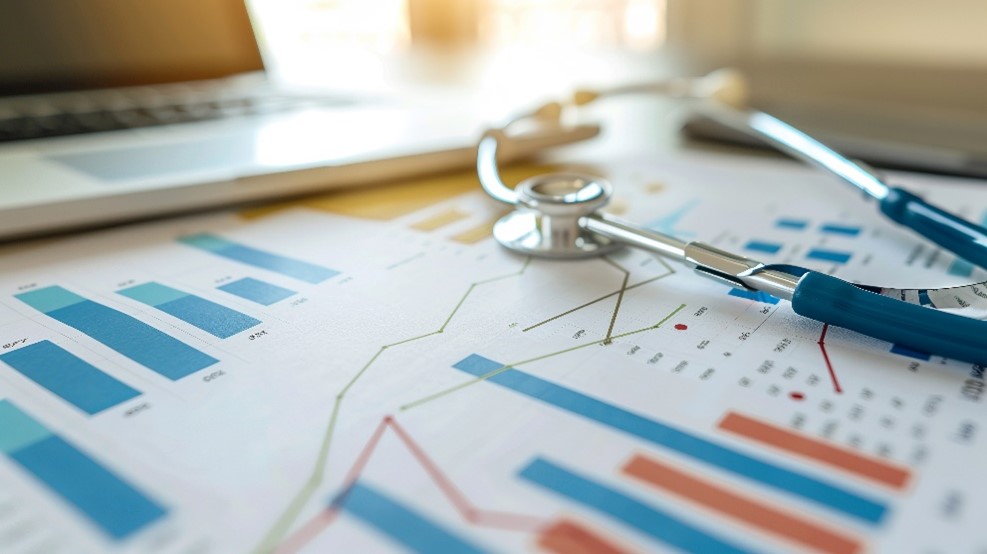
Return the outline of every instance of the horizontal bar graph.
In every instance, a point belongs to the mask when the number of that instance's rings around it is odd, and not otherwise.
[[[507,370],[501,363],[473,354],[457,363],[453,367],[569,413],[689,457],[723,471],[735,474],[788,494],[795,495],[822,506],[872,524],[880,523],[889,510],[885,504],[826,481],[786,468],[716,443],[691,433],[646,417],[512,368]]]
[[[275,285],[256,279],[247,277],[216,287],[220,290],[267,307],[297,294],[297,292],[292,290]]]
[[[124,313],[87,299],[59,286],[50,286],[40,289],[18,294],[16,298],[53,319],[74,328],[128,358],[171,380],[178,380],[218,362],[218,360]]]
[[[768,254],[776,254],[782,250],[783,244],[759,240],[751,240],[744,245],[744,249],[751,251]]]
[[[192,325],[216,337],[225,339],[262,323],[261,321],[245,314],[203,298],[154,282],[150,282],[117,291],[122,295],[155,308]]]
[[[811,248],[806,255],[808,259],[820,261],[831,262],[842,264],[848,263],[852,257],[852,253],[825,249],[821,248]]]
[[[179,238],[179,242],[237,262],[275,272],[302,281],[313,284],[317,284],[337,275],[338,271],[315,264],[269,252],[234,242],[210,233],[203,233]]]
[[[401,503],[389,497],[370,486],[357,481],[348,489],[340,500],[343,511],[365,523],[398,544],[412,551],[421,553],[452,552],[466,554],[487,552],[487,550],[455,534]]]
[[[668,463],[640,455],[632,457],[621,470],[625,475],[638,479],[668,494],[684,499],[732,519],[737,520],[766,532],[816,550],[836,554],[854,554],[862,550],[863,545],[858,539],[815,522],[790,509],[774,507],[759,500],[733,491],[721,485],[681,470]]]
[[[537,542],[538,546],[544,550],[556,554],[629,554],[630,552],[609,540],[588,529],[583,525],[568,520],[562,519],[551,524],[540,530]]]
[[[141,392],[121,382],[51,342],[44,340],[0,355],[0,360],[40,386],[90,415],[96,414],[140,395]]]
[[[685,521],[670,513],[580,474],[538,457],[519,472],[521,478],[589,508],[615,519],[659,541],[678,549],[690,552],[745,553],[753,551],[740,545],[732,543]]]
[[[898,344],[893,344],[890,350],[891,353],[908,357],[928,362],[931,358],[931,354],[920,351]]]
[[[764,445],[768,445],[791,454],[808,458],[825,465],[843,470],[859,477],[898,489],[905,487],[911,476],[910,470],[883,460],[869,457],[831,443],[799,433],[735,412],[730,412],[717,424],[720,429]]]
[[[779,303],[780,299],[765,292],[761,291],[749,291],[735,288],[731,288],[728,292],[728,295],[731,296],[768,304],[775,305]]]
[[[803,230],[807,228],[809,224],[808,220],[789,218],[780,218],[775,223],[775,227],[783,229],[796,230]]]
[[[821,233],[839,235],[849,237],[857,237],[861,232],[861,228],[858,226],[835,223],[825,223],[820,226]]]
[[[31,475],[114,539],[124,539],[166,516],[168,510],[71,444],[50,431],[39,422],[8,400],[0,400],[0,452]]]

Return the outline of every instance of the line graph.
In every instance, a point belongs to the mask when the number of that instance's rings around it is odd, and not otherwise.
[[[823,356],[826,365],[834,388],[834,392],[841,395],[843,391],[841,387],[828,354],[825,343],[825,338],[830,324],[823,324],[822,331],[819,339],[817,342]]]

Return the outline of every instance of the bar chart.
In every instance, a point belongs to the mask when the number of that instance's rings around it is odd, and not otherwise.
[[[297,294],[295,291],[256,279],[247,277],[216,287],[220,290],[258,304],[266,306],[270,306]]]
[[[55,434],[30,415],[8,400],[0,400],[0,452],[70,505],[110,537],[118,540],[127,538],[166,516],[167,509],[67,441]]]
[[[118,291],[122,295],[133,299],[162,311],[222,339],[228,338],[261,323],[261,321],[240,312],[195,295],[154,282],[150,282]]]
[[[113,407],[138,396],[141,392],[123,383],[92,365],[49,341],[44,340],[0,355],[0,360],[40,386],[88,414],[93,415]]]
[[[179,242],[240,263],[264,269],[312,284],[318,284],[338,275],[338,271],[315,264],[266,251],[231,241],[214,234],[204,233],[178,238]]]
[[[51,286],[15,295],[18,299],[47,316],[79,331],[126,357],[171,380],[177,380],[217,363],[216,359],[127,314],[85,298],[59,286]]]

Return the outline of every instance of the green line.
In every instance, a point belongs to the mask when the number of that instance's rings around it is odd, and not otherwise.
[[[621,287],[617,299],[616,303],[609,325],[606,338],[604,344],[608,345],[612,343],[612,333],[625,291],[626,290],[630,272],[606,256],[604,256],[603,259],[621,271],[624,275]]]
[[[481,285],[510,277],[522,275],[530,265],[531,257],[527,257],[519,271],[485,280],[472,283],[440,328],[432,332],[382,346],[337,394],[334,400],[332,412],[323,437],[312,473],[302,487],[265,535],[253,552],[257,554],[267,554],[274,551],[298,517],[302,510],[322,483],[334,436],[339,413],[346,394],[387,349],[442,333],[446,327],[475,288]]]
[[[404,405],[400,407],[403,412],[438,399],[495,376],[511,368],[560,355],[591,346],[604,344],[608,339],[604,338],[536,357],[507,364],[488,373]],[[657,323],[653,325],[613,336],[611,339],[624,337],[659,328],[687,306],[683,303]]]

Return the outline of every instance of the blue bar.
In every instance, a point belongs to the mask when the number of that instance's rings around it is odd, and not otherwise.
[[[831,234],[836,234],[851,237],[855,237],[859,235],[861,231],[861,227],[832,223],[825,223],[820,228],[821,232]]]
[[[265,306],[271,305],[294,295],[298,293],[289,289],[284,288],[252,278],[244,278],[218,287],[219,289],[229,293]]]
[[[824,481],[796,472],[717,444],[676,428],[642,416],[512,368],[487,378],[487,380],[566,411],[714,466],[722,470],[740,475],[781,491],[799,496],[816,503],[870,523],[879,523],[888,511],[885,505]],[[504,364],[473,354],[453,366],[478,378],[502,368]]]
[[[832,262],[843,264],[848,262],[853,257],[851,253],[830,250],[818,248],[813,248],[808,252],[807,257],[811,259]]]
[[[539,457],[519,472],[519,476],[569,499],[614,518],[650,536],[675,548],[690,552],[745,553],[753,551],[723,540],[668,513],[600,483],[566,469]]]
[[[340,273],[331,269],[299,260],[264,251],[230,241],[213,234],[204,233],[178,238],[182,243],[211,252],[216,255],[249,265],[265,269],[291,277],[302,281],[314,284],[320,283]]]
[[[751,240],[745,245],[744,249],[770,254],[776,254],[783,248],[782,244],[768,242],[755,240]]]
[[[890,350],[891,353],[909,357],[928,362],[931,358],[930,354],[912,349],[895,343]]]
[[[961,277],[971,277],[975,266],[961,258],[957,258],[947,267],[947,272],[949,275]]]
[[[140,395],[140,392],[101,371],[97,368],[47,340],[46,340],[0,355],[0,360],[44,388],[83,411],[91,415],[101,412]]]
[[[46,436],[5,453],[11,460],[15,462],[80,512],[114,539],[123,539],[142,529],[166,515],[167,510],[76,448],[61,438],[48,432]],[[35,420],[5,399],[0,404],[0,443],[3,435],[11,431],[11,420],[28,421],[33,425],[45,429]]]
[[[414,552],[425,553],[445,553],[480,554],[488,551],[454,534],[398,502],[386,496],[367,485],[356,481],[341,499],[343,509],[397,543]]]
[[[261,321],[242,313],[205,299],[155,282],[151,282],[118,291],[122,295],[129,297],[158,309],[222,339],[227,338],[260,324]]]
[[[778,298],[762,291],[748,291],[735,288],[731,288],[728,293],[731,296],[764,303],[775,305],[780,301]]]
[[[15,295],[22,301],[52,318],[78,330],[119,353],[171,380],[178,380],[218,362],[218,360],[130,316],[101,304],[88,300],[61,287],[53,286]]]
[[[778,220],[777,220],[775,224],[777,228],[796,230],[805,230],[808,226],[808,221],[804,220],[796,219],[791,219],[783,218]]]

